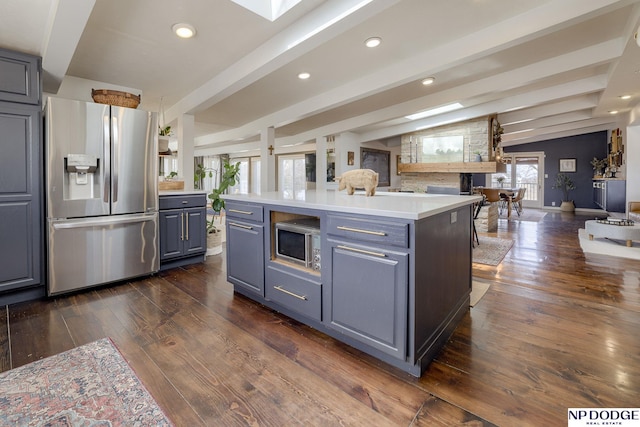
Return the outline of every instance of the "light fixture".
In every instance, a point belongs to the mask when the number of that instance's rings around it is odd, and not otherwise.
[[[627,100],[631,98],[631,95],[623,95],[619,97],[623,100]]]
[[[427,110],[404,117],[411,120],[420,119],[452,111],[463,108],[464,107],[460,103],[456,102],[457,103],[449,104],[428,110]]]
[[[608,112],[610,113],[608,114],[614,115],[618,113],[618,112],[617,110],[613,110]]]
[[[426,86],[429,85],[433,84],[435,82],[435,78],[433,77],[429,77],[422,80],[422,84]]]
[[[310,73],[306,72],[302,72],[298,74],[298,78],[302,80],[306,80],[306,79],[310,78]]]
[[[181,38],[190,38],[194,36],[195,36],[196,32],[195,28],[192,26],[188,24],[184,23],[177,23],[172,26],[172,29],[177,36]]]
[[[382,40],[380,37],[369,37],[365,42],[366,47],[372,48],[375,47],[379,46],[381,44]]]

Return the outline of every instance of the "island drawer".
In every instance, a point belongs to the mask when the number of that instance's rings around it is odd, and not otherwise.
[[[175,195],[159,196],[159,209],[161,210],[174,209],[196,207],[202,207],[206,206],[206,194],[190,194],[186,195]]]
[[[266,274],[266,283],[265,296],[267,300],[273,301],[296,312],[315,320],[321,321],[321,283],[302,276],[285,271],[272,266],[268,266]]]
[[[258,222],[263,222],[263,207],[259,205],[255,205],[235,202],[231,201],[226,201],[225,208],[226,216],[232,218],[236,218]]]
[[[405,248],[409,246],[409,224],[395,223],[382,220],[366,219],[333,215],[328,215],[328,225],[327,234],[335,236],[360,241],[400,247]]]

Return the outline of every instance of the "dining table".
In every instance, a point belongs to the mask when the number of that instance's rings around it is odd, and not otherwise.
[[[512,201],[513,197],[518,193],[519,188],[504,187],[482,187],[486,189],[488,188],[497,190],[501,197],[501,198],[505,199],[507,206],[507,211],[508,209],[507,215],[508,219],[510,219],[512,208]]]

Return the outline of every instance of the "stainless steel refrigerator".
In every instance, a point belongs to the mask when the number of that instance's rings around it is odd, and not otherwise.
[[[48,295],[54,295],[153,273],[159,270],[158,229],[157,114],[135,109],[49,97],[45,106],[46,205],[48,233]]]

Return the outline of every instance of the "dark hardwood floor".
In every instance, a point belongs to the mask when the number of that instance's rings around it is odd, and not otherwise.
[[[459,425],[558,426],[567,424],[567,407],[637,407],[640,385],[640,262],[605,256],[583,255],[576,232],[591,217],[550,212],[539,223],[500,219],[498,232],[489,235],[514,239],[516,243],[498,267],[473,264],[474,276],[492,282],[487,294],[466,315],[454,334],[420,379],[414,378],[297,322],[233,293],[232,286],[225,281],[225,254],[210,258],[203,264],[171,270],[152,277],[64,297],[4,307],[0,322],[0,372],[105,337],[111,337],[148,389],[177,426],[251,425],[446,426]]]

